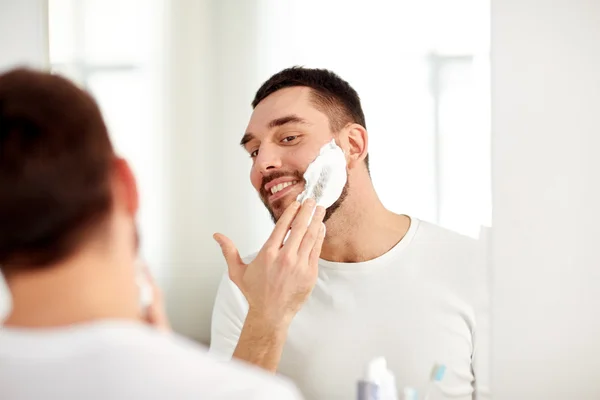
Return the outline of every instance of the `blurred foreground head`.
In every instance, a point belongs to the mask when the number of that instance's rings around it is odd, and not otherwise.
[[[135,224],[138,202],[135,182],[127,163],[115,155],[106,127],[97,104],[91,96],[66,79],[55,75],[26,69],[16,69],[0,75],[0,267],[10,285],[12,278],[24,275],[43,274],[78,260],[80,265],[89,265],[91,260],[102,260],[107,273],[115,266],[133,265],[137,252],[137,235]]]

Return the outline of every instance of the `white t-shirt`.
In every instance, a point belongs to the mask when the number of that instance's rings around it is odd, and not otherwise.
[[[236,363],[225,363],[212,359],[202,347],[181,337],[162,334],[140,323],[119,321],[102,321],[64,328],[42,329],[21,329],[0,327],[0,400],[36,400],[41,399],[72,400],[131,400],[164,399],[191,400],[276,399],[297,400],[301,398],[296,388],[289,383],[266,374],[256,368]]]
[[[291,323],[278,372],[291,378],[309,400],[347,400],[356,398],[358,380],[363,377],[368,361],[383,355],[395,377],[399,394],[405,386],[415,388],[423,395],[435,364],[445,364],[446,370],[443,380],[429,398],[480,399],[488,396],[487,361],[488,299],[483,248],[478,241],[413,218],[409,230],[403,239],[387,253],[371,261],[358,263],[337,263],[320,260],[318,281],[310,297]],[[213,314],[211,353],[222,359],[230,359],[237,343],[248,308],[246,300],[235,284],[225,275],[220,285]]]

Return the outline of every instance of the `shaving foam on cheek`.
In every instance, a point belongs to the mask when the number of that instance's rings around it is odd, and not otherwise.
[[[305,190],[297,196],[297,201],[303,203],[306,199],[311,198],[315,199],[318,206],[328,208],[338,200],[342,193],[347,180],[346,163],[345,154],[332,138],[332,141],[324,145],[315,159],[307,168],[303,176],[305,183]],[[288,231],[284,239],[283,244],[287,241],[291,231]],[[313,214],[309,219],[308,224],[312,221]]]
[[[339,199],[347,180],[346,163],[345,155],[340,147],[333,140],[321,148],[319,154],[315,159],[308,167],[303,176],[305,183],[305,188],[303,192],[298,195],[297,200],[302,203],[309,198],[313,198],[317,201],[317,205],[328,208]]]

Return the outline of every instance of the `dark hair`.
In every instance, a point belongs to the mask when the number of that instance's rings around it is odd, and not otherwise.
[[[72,254],[106,217],[112,206],[110,178],[115,155],[99,109],[92,97],[64,78],[46,73],[25,69],[16,69],[0,75],[0,266],[4,273],[18,271],[23,266],[39,268],[62,260]]]
[[[285,88],[301,86],[311,88],[314,105],[328,116],[331,130],[336,132],[342,129],[348,122],[356,123],[367,129],[359,95],[347,82],[333,72],[325,69],[311,69],[297,66],[283,70],[269,78],[258,90],[252,103],[253,109],[264,99],[275,92]],[[368,154],[365,159],[367,170],[369,167]]]

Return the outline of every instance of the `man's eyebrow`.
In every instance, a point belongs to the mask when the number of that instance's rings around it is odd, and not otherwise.
[[[286,124],[293,123],[304,124],[308,125],[309,123],[305,120],[304,119],[297,116],[297,115],[292,114],[283,117],[272,120],[268,125],[269,129],[282,126]]]
[[[245,147],[246,144],[255,138],[253,134],[251,133],[245,133],[240,142],[240,146]]]
[[[275,119],[269,122],[268,127],[270,129],[292,123],[310,125],[309,122],[304,119],[297,116],[297,115],[292,114],[286,116]],[[243,147],[249,142],[255,138],[253,134],[248,132],[241,138],[240,145]]]

